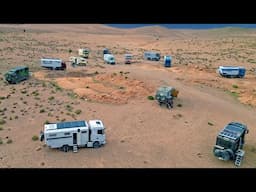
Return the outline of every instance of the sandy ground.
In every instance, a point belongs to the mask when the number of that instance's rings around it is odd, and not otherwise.
[[[111,168],[121,167],[128,168],[134,167],[179,168],[235,168],[233,161],[226,162],[220,161],[213,156],[212,150],[215,143],[217,133],[230,121],[238,121],[246,124],[250,130],[246,138],[246,144],[244,148],[246,155],[241,168],[255,168],[256,156],[255,123],[256,89],[255,82],[256,45],[254,42],[256,31],[235,29],[199,31],[191,30],[186,31],[169,30],[158,27],[149,27],[128,30],[116,29],[101,25],[0,25],[0,70],[1,74],[0,89],[0,119],[5,119],[5,123],[1,125],[0,136],[2,143],[0,147],[0,167],[19,167],[25,168],[42,167]],[[38,135],[46,121],[52,122],[99,119],[105,123],[107,143],[104,147],[97,149],[79,149],[78,153],[69,152],[65,153],[58,150],[50,149],[39,141],[33,141],[32,137]],[[157,88],[162,85],[168,85],[176,87],[179,91],[179,95],[174,101],[174,108],[170,110],[159,106],[156,101],[146,99],[150,95],[154,95]],[[19,65],[26,65],[30,67],[31,75],[30,79],[15,85],[9,85],[4,82],[3,75],[8,69]],[[220,77],[216,72],[218,65],[228,65],[245,66],[247,70],[246,78],[241,79],[228,79]],[[173,56],[173,67],[164,69],[162,58],[160,62],[143,61],[143,53],[146,49],[160,51],[162,55],[168,54]],[[48,57],[61,58],[67,62],[68,67],[66,71],[52,71],[40,68],[39,61],[40,57]],[[82,47],[89,47],[91,51],[88,61],[88,66],[72,68],[68,61],[68,57],[77,55],[77,50]],[[108,65],[103,63],[101,50],[105,47],[109,48],[116,57],[117,65]],[[128,65],[124,64],[123,54],[129,52],[135,56],[133,64]],[[76,110],[81,110],[81,114],[76,114]]]

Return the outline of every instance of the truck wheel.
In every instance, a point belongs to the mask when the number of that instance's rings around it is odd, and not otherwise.
[[[93,144],[93,148],[99,148],[100,146],[99,142],[97,141],[96,140]]]
[[[65,145],[62,147],[64,152],[68,152],[69,148],[69,146],[67,145]]]

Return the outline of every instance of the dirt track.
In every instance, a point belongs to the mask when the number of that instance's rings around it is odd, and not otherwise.
[[[81,34],[77,37],[66,35],[73,32],[54,33],[50,36],[46,29],[40,33],[32,32],[28,34],[25,39],[33,39],[31,47],[35,49],[29,63],[33,74],[30,80],[16,85],[6,85],[1,81],[0,97],[10,95],[8,98],[1,100],[0,109],[8,108],[1,117],[7,116],[6,123],[0,133],[3,142],[0,146],[0,167],[94,167],[137,167],[204,168],[208,167],[233,168],[233,162],[223,162],[214,157],[212,151],[217,134],[229,121],[237,121],[247,124],[250,131],[246,138],[245,150],[246,154],[242,167],[250,167],[255,168],[256,156],[255,125],[255,100],[254,93],[255,77],[251,71],[245,79],[224,79],[218,76],[215,71],[217,63],[206,61],[201,64],[199,60],[186,65],[179,59],[179,53],[178,49],[194,51],[206,50],[208,44],[218,43],[220,40],[216,38],[210,41],[206,37],[196,40],[188,36],[186,40],[162,40],[152,41],[145,31],[139,33],[129,32],[133,41],[124,40],[123,34],[114,34],[102,35],[101,41],[98,40],[97,27],[92,27],[94,33]],[[32,141],[32,135],[38,135],[46,120],[55,122],[65,120],[83,119],[101,119],[105,123],[107,143],[104,147],[97,149],[80,149],[78,153],[65,153],[47,148],[40,141]],[[58,72],[43,70],[36,64],[41,55],[36,49],[35,41],[45,42],[46,46],[42,44],[40,50],[46,50],[47,54],[58,55],[58,57],[67,58],[69,54],[67,50],[61,52],[59,49],[63,49],[60,43],[62,38],[66,42],[78,42],[79,38],[88,40],[86,46],[92,47],[93,51],[87,67],[73,68],[69,66],[66,72]],[[174,67],[170,68],[164,68],[161,62],[148,62],[139,58],[141,51],[139,47],[150,49],[154,45],[163,52],[167,51],[174,41],[177,49],[169,54],[175,54]],[[148,100],[147,96],[155,94],[156,88],[162,85],[168,85],[176,87],[179,91],[179,96],[174,102],[174,108],[170,110],[159,106],[156,102]],[[118,63],[114,66],[102,64],[100,55],[97,51],[103,49],[98,44],[116,48]],[[137,62],[130,65],[121,64],[123,53],[117,52],[126,48],[138,56]],[[2,71],[19,64],[24,56],[16,57],[12,56],[11,64],[6,65],[5,50],[1,50],[2,54],[0,66]],[[23,36],[20,31],[4,34],[3,46],[8,46],[14,42],[4,42],[13,35]],[[55,44],[47,51],[48,47],[46,42],[55,42],[60,47],[54,48]],[[228,93],[233,90],[239,93],[238,99]],[[77,115],[73,112],[77,109],[81,109],[82,113]],[[118,46],[113,43],[112,39],[120,40]],[[71,43],[72,50],[76,50],[77,44]],[[97,71],[98,75],[93,76],[87,76],[84,74],[93,74]],[[249,69],[253,68],[253,63],[245,66]],[[239,36],[235,41],[244,43]],[[225,63],[228,59],[223,59],[218,63]],[[11,138],[13,142],[9,144],[5,143]],[[235,64],[239,65],[246,63],[241,61]],[[232,88],[234,84],[238,85],[238,89]],[[252,49],[245,47],[246,53]],[[30,50],[25,50],[23,54],[28,54]],[[211,54],[204,58],[212,59]],[[72,106],[71,110],[67,109],[67,105]],[[187,42],[194,41],[195,46]],[[217,52],[217,47],[210,48]],[[190,55],[183,52],[184,57]],[[227,44],[220,45],[226,48]],[[245,105],[247,101],[251,106]],[[250,100],[246,99],[251,94]],[[20,39],[19,43],[24,43]],[[176,106],[181,103],[181,107]],[[50,50],[54,50],[53,54]]]

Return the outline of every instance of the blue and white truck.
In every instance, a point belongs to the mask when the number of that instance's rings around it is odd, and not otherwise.
[[[246,70],[244,67],[240,67],[228,66],[219,66],[218,71],[221,76],[226,77],[230,77],[243,78],[245,76]]]
[[[144,54],[144,58],[147,60],[158,61],[160,60],[160,53],[154,52],[145,52]]]

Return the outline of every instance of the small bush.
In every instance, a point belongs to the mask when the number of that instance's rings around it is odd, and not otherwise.
[[[68,52],[71,53],[72,53],[72,49],[69,49]]]
[[[18,119],[18,116],[16,116],[13,118]]]
[[[24,104],[27,104],[27,101],[23,101]]]
[[[26,90],[22,90],[21,92],[22,94],[26,94],[28,92]]]
[[[40,98],[38,97],[34,97],[35,100],[40,100]]]
[[[36,135],[34,135],[32,138],[33,141],[36,141],[40,138]]]
[[[124,87],[122,86],[120,86],[119,89],[124,89]]]
[[[50,101],[54,99],[54,96],[52,96],[47,99],[50,100]]]
[[[44,81],[42,84],[42,87],[46,87],[46,83]]]
[[[74,112],[78,115],[82,112],[82,111],[79,109]]]
[[[13,141],[10,139],[8,139],[7,142],[7,144],[11,144]]]
[[[0,139],[0,144],[3,144],[3,142],[1,138]]]
[[[5,98],[6,97],[2,96],[1,95],[0,100],[4,100]]]
[[[12,120],[12,117],[10,117],[9,120]]]
[[[44,113],[45,111],[46,110],[42,109],[41,108],[40,113]]]
[[[87,86],[86,86],[87,89],[91,87]]]
[[[208,122],[208,125],[213,126],[214,124],[210,122]]]
[[[0,125],[2,125],[6,123],[7,122],[3,119],[0,119]]]
[[[60,120],[62,121],[60,122],[63,122],[67,119],[64,118]]]
[[[3,127],[0,127],[0,131],[3,130]]]
[[[43,123],[45,124],[49,124],[49,121],[47,120]]]
[[[234,85],[231,86],[234,88],[238,88],[238,86],[234,84]]]
[[[150,100],[154,100],[154,96],[148,96],[147,98]]]
[[[73,109],[73,107],[69,105],[66,105],[66,108],[68,111],[72,111]]]
[[[182,104],[177,104],[178,107],[182,107]]]

